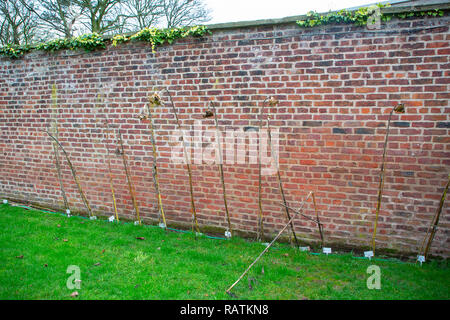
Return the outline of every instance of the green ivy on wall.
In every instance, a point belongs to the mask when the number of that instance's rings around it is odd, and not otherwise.
[[[52,40],[32,46],[22,46],[8,45],[0,48],[0,54],[13,58],[19,58],[33,49],[51,52],[68,49],[71,50],[83,49],[87,51],[91,51],[106,47],[107,39],[96,33],[91,33],[68,39],[63,38]],[[120,43],[135,40],[150,42],[152,47],[152,52],[155,52],[157,46],[163,45],[165,43],[171,44],[177,39],[185,38],[189,36],[200,37],[212,32],[205,26],[196,26],[192,27],[187,27],[167,29],[146,28],[129,37],[122,35],[116,35],[111,39],[113,47]]]
[[[305,28],[331,24],[354,24],[359,26],[366,25],[369,20],[374,13],[375,7],[363,7],[354,11],[342,10],[335,12],[331,12],[325,15],[322,15],[313,11],[309,12],[306,19],[297,21],[297,25]],[[378,4],[376,5],[380,10],[380,20],[385,22],[390,20],[394,17],[401,19],[405,19],[410,17],[443,16],[444,12],[438,9],[425,11],[420,11],[401,13],[382,13],[381,9],[391,6],[388,4]],[[374,19],[372,18],[373,23],[375,23]]]
[[[181,39],[190,36],[197,37],[201,37],[207,34],[211,34],[211,30],[208,30],[206,26],[194,26],[196,27],[184,28],[161,29],[153,28],[145,28],[133,35],[127,37],[123,35],[117,35],[112,38],[112,45],[115,46],[119,43],[122,43],[133,40],[138,40],[148,42],[150,42],[152,47],[152,52],[155,52],[156,47],[162,45],[167,42],[168,44],[172,44],[176,39]]]

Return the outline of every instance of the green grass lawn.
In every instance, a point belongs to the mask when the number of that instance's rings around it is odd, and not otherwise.
[[[0,205],[0,299],[233,299],[224,292],[232,284],[263,249],[263,245],[236,238],[228,241],[198,237],[185,233],[166,232],[159,228],[88,220],[77,217],[69,217],[4,205]],[[420,267],[414,264],[394,261],[371,261],[354,258],[350,255],[313,255],[297,251],[285,245],[275,245],[249,272],[233,291],[239,299],[449,299],[449,284],[450,276],[447,262],[430,262]],[[368,290],[366,283],[368,266],[373,264],[381,267],[381,290]],[[79,266],[82,280],[80,289],[68,289],[66,283],[71,274],[66,272],[69,265]],[[70,296],[73,291],[78,291],[79,296],[75,298]],[[249,288],[249,277],[255,279]]]

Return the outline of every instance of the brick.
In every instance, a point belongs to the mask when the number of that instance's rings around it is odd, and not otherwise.
[[[389,111],[398,103],[405,103],[406,113],[392,117],[386,162],[386,175],[377,248],[402,247],[408,252],[415,252],[434,213],[450,170],[449,104],[450,62],[448,15],[441,17],[412,17],[406,20],[393,19],[383,25],[383,32],[374,32],[355,25],[325,26],[321,28],[300,29],[295,23],[221,29],[202,39],[186,39],[158,48],[154,55],[146,43],[132,42],[94,52],[31,53],[23,59],[0,59],[0,197],[17,197],[62,209],[62,203],[50,140],[41,133],[51,120],[52,83],[58,86],[58,117],[61,143],[67,148],[92,207],[100,213],[111,214],[111,201],[107,167],[105,163],[106,145],[110,151],[119,215],[130,220],[135,217],[121,158],[116,155],[117,140],[112,133],[105,139],[101,121],[106,115],[114,127],[121,130],[138,201],[143,217],[152,223],[157,221],[156,196],[151,177],[153,157],[148,120],[140,121],[137,116],[154,89],[169,88],[183,128],[190,133],[198,125],[215,133],[214,118],[202,118],[211,100],[216,101],[220,131],[235,130],[249,137],[258,134],[260,111],[271,116],[270,124],[273,131],[279,133],[279,161],[284,190],[289,202],[295,203],[304,198],[310,190],[314,190],[329,242],[366,245],[373,232],[372,214],[378,191],[379,174]],[[191,221],[189,186],[185,164],[171,161],[176,123],[166,92],[161,92],[165,105],[153,109],[158,156],[157,161],[165,211],[169,222],[186,223],[188,229]],[[252,233],[257,232],[258,162],[249,163],[250,152],[245,148],[246,163],[223,164],[233,228]],[[192,162],[192,171],[195,197],[200,225],[224,226],[222,190],[216,164]],[[276,175],[263,176],[263,206],[267,233],[275,233],[280,230],[285,220],[275,200],[280,199]],[[62,175],[71,208],[83,211],[84,207],[66,162],[62,160]],[[448,225],[443,224],[433,243],[432,254],[450,257]],[[295,226],[302,235],[317,235],[316,226],[300,225]],[[275,97],[280,103],[273,107],[262,102],[269,96]],[[106,97],[102,108],[96,109],[98,93]],[[204,149],[214,144],[212,140],[198,144]],[[307,214],[315,215],[312,206],[308,203]],[[450,213],[448,206],[444,206],[444,217]],[[264,116],[263,128],[268,124]]]

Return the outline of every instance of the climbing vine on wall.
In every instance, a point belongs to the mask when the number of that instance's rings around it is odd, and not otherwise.
[[[152,47],[152,51],[155,52],[156,47],[162,45],[167,42],[168,44],[172,44],[176,39],[184,38],[190,36],[197,37],[201,37],[206,34],[210,34],[212,32],[205,26],[194,26],[196,27],[184,28],[161,29],[153,28],[145,28],[135,34],[128,37],[123,35],[116,35],[112,40],[113,47],[120,43],[122,43],[133,40],[138,40],[148,42],[150,42]]]
[[[379,16],[380,20],[385,22],[391,20],[394,16],[400,19],[404,19],[412,17],[439,16],[443,16],[444,14],[443,10],[437,10],[439,9],[424,11],[415,11],[399,13],[384,13],[380,10],[391,6],[388,4],[377,4],[376,6],[364,7],[354,11],[342,10],[335,12],[331,12],[325,15],[312,11],[308,13],[306,19],[297,21],[297,25],[305,28],[331,24],[354,24],[360,26],[365,25],[369,22],[375,23],[375,19],[373,18],[376,8],[379,8]]]
[[[68,49],[71,50],[83,49],[87,51],[92,51],[98,49],[105,48],[109,40],[96,33],[91,33],[68,39],[63,38],[52,40],[32,46],[26,46],[8,45],[0,48],[0,54],[13,58],[20,58],[24,54],[34,49],[51,52]],[[197,37],[201,37],[212,32],[205,26],[195,26],[193,27],[187,27],[167,29],[146,28],[130,36],[120,35],[114,36],[111,40],[113,47],[120,43],[135,40],[150,42],[154,53],[157,47],[166,43],[171,44],[176,40],[190,36]]]

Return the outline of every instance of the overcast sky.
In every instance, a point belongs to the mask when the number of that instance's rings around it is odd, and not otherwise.
[[[377,0],[203,0],[211,10],[212,20],[208,24],[228,22],[276,18],[305,14],[309,11],[325,12],[331,10],[335,10],[374,3]]]

